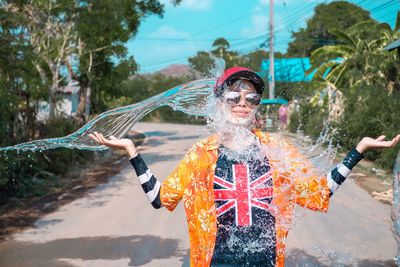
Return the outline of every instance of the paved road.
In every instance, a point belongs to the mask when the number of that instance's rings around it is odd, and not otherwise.
[[[146,266],[188,266],[188,239],[183,207],[179,206],[173,214],[163,209],[155,210],[149,205],[130,166],[128,165],[120,174],[116,175],[106,184],[100,185],[85,196],[62,207],[57,211],[44,217],[36,222],[34,227],[14,235],[13,239],[0,244],[0,266],[8,267],[31,266]],[[329,214],[322,214],[299,209],[303,215],[297,221],[290,233],[288,240],[287,266],[339,266],[343,265],[374,266],[389,266],[396,253],[396,244],[391,234],[390,207],[373,199],[365,192],[354,184],[351,179],[332,197]],[[196,126],[186,126],[171,124],[140,123],[135,129],[146,133],[148,138],[141,152],[150,167],[159,179],[163,179],[176,166],[183,155],[199,137],[207,134],[204,129]]]

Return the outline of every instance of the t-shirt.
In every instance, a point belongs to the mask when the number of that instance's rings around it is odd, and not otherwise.
[[[267,158],[263,160],[257,159],[251,157],[246,160],[235,160],[220,151],[225,147],[220,147],[215,171],[214,188],[215,203],[217,214],[217,234],[214,252],[211,265],[226,264],[230,266],[275,266],[276,254],[276,242],[275,217],[270,213],[273,190],[273,181],[270,172],[270,167]]]

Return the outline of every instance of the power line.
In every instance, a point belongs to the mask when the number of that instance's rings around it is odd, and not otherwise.
[[[209,32],[224,26],[231,23],[250,16],[250,15],[255,13],[259,10],[255,10],[242,16],[237,17],[224,23],[218,25],[196,33],[194,35],[198,36],[206,32]],[[311,3],[298,9],[295,16],[291,18],[297,19],[302,18],[303,18],[303,14],[308,13],[308,9],[314,5],[314,3]],[[238,43],[235,42],[235,40],[229,44],[232,46],[230,47],[239,45],[243,42],[248,42],[249,40],[248,38],[265,38],[265,34],[260,36],[252,36],[252,37],[247,34],[247,36],[243,36],[247,38],[247,39],[248,40],[243,39],[243,41],[238,39]],[[188,42],[195,41],[197,40],[190,40],[192,41],[188,41]],[[273,32],[276,32],[280,29],[277,29],[277,30]],[[325,0],[323,3],[327,1],[328,0]],[[231,38],[228,39],[232,40]],[[173,42],[172,39],[171,42]],[[288,23],[287,21],[286,24]]]
[[[314,8],[315,2],[302,7],[298,9],[295,15],[290,17],[290,19],[286,20],[284,24],[281,24],[279,28],[273,32],[276,33],[283,29],[287,26],[289,26],[293,33],[293,28],[292,24],[311,16],[309,8]],[[236,49],[244,45],[247,46],[251,43],[260,39],[266,37],[266,34],[260,34],[259,30],[255,30],[248,33],[240,38],[226,38],[230,40],[231,47],[236,47]],[[238,17],[223,23],[201,31],[195,34],[198,36],[206,32],[209,32],[222,27],[235,21],[248,17],[256,11],[254,11],[242,16]],[[202,39],[195,39],[173,38],[168,39],[158,38],[145,38],[153,41],[168,41],[189,42],[193,42],[212,41],[213,39],[206,38]],[[186,56],[168,60],[162,61],[154,64],[143,66],[146,68],[155,66],[171,62],[175,62],[182,59],[186,59],[195,55],[188,55]],[[391,1],[381,4],[368,11],[372,12],[370,13],[379,11],[392,6],[396,3],[391,0]],[[325,44],[328,41],[333,41],[332,39],[314,38],[304,38],[298,38],[296,39],[310,40],[314,42]],[[291,39],[291,37],[276,36],[276,44],[286,44],[284,40]],[[354,4],[360,5],[363,4],[368,0],[362,0]],[[326,0],[318,4],[322,4],[328,2]],[[281,43],[278,39],[282,40]],[[252,44],[251,47],[255,47]],[[235,32],[236,36],[238,34]],[[287,8],[286,11],[288,13]]]
[[[241,20],[250,16],[251,14],[256,13],[257,10],[250,12],[245,15],[240,16],[230,20],[218,25],[212,27],[201,31],[199,32],[194,33],[193,35],[198,36],[204,33],[207,33],[214,30],[229,24],[233,22],[235,22]],[[140,51],[138,52],[148,50],[146,49],[142,49],[144,50],[138,50]]]
[[[389,1],[370,10],[371,13],[380,11],[381,10],[385,8],[387,8],[393,5],[393,4],[397,4],[399,3],[398,0],[389,0]]]

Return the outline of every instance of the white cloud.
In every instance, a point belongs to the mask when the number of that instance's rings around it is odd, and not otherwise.
[[[251,26],[249,27],[243,28],[241,31],[243,37],[253,37],[261,34],[268,31],[268,25],[269,19],[268,12],[269,0],[259,0],[257,4],[253,7],[252,11],[253,15],[251,17]]]
[[[259,2],[254,6],[253,10],[253,14],[251,17],[251,26],[242,29],[241,32],[243,37],[249,38],[262,35],[264,33],[266,36],[269,32],[269,0],[259,0]],[[274,32],[281,33],[287,31],[289,27],[285,21],[289,18],[283,16],[275,11],[274,16]]]
[[[268,6],[269,4],[269,0],[260,0],[259,3],[259,5],[264,6]]]
[[[155,71],[172,64],[180,63],[181,64],[188,64],[186,57],[195,56],[196,52],[200,50],[200,47],[193,43],[186,42],[182,43],[167,43],[169,42],[149,47],[149,54],[146,55],[146,60],[140,60],[143,62],[140,66],[140,70],[142,73]]]
[[[181,7],[192,10],[207,10],[211,8],[213,0],[182,0],[182,2],[177,6],[180,7]],[[167,6],[172,6],[174,2],[174,0],[160,0],[161,3],[166,5]]]
[[[252,23],[255,29],[266,29],[268,26],[268,19],[269,19],[266,15],[262,15],[259,14],[252,16],[251,21],[252,19]]]
[[[212,0],[183,0],[182,2],[182,6],[193,10],[205,10],[209,9],[212,5]]]
[[[149,33],[149,37],[160,38],[175,38],[190,39],[191,35],[189,33],[182,31],[180,31],[173,27],[168,25],[164,25],[160,27],[155,31],[150,34]]]
[[[195,55],[197,51],[201,50],[201,44],[192,39],[191,35],[187,32],[178,30],[178,29],[169,25],[163,25],[145,37],[160,39],[148,43],[144,46],[138,41],[132,49],[137,54],[136,58],[140,65],[140,72],[149,72],[160,69],[171,64],[180,63],[187,64],[185,57]]]
[[[261,34],[268,31],[268,18],[266,15],[256,14],[251,17],[251,27],[242,29],[242,33],[243,37],[250,37],[250,38]]]
[[[167,5],[171,4],[171,1],[169,0],[159,0],[159,2],[165,5]]]

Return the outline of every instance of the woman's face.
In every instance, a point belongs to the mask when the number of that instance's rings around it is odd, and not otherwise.
[[[261,98],[259,94],[257,94],[253,84],[248,81],[244,80],[238,80],[231,85],[225,92],[223,95],[223,101],[224,109],[228,111],[229,114],[228,118],[232,123],[239,124],[243,124],[252,122],[255,118],[255,114]]]

